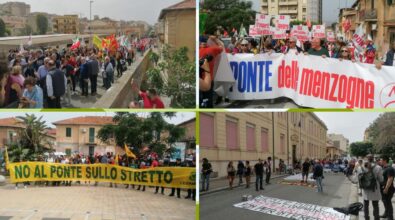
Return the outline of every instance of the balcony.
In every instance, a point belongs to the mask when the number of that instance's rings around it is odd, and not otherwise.
[[[283,14],[281,15],[288,14],[296,14],[299,12],[296,10],[279,10],[279,14]]]
[[[377,13],[376,9],[372,9],[374,10],[361,10],[359,13],[359,18],[362,22],[364,20],[367,21],[377,21]]]
[[[294,5],[298,5],[298,1],[282,1],[278,3],[280,4],[278,5],[283,6]]]

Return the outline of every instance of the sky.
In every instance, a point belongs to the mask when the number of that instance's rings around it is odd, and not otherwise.
[[[110,113],[96,112],[80,112],[70,113],[66,112],[58,113],[51,112],[45,113],[38,112],[36,113],[28,113],[30,114],[34,114],[37,116],[43,116],[43,120],[47,122],[47,126],[52,127],[56,127],[50,122],[54,122],[58,121],[75,117],[88,116],[111,116],[115,115],[115,113],[109,112]],[[183,112],[181,113],[177,113],[176,116],[171,119],[165,118],[167,122],[174,124],[178,124],[193,118],[196,116],[194,112],[188,113],[190,112]],[[24,116],[27,114],[25,113],[5,112],[1,112],[0,114],[0,118],[4,118],[20,116]],[[146,117],[149,113],[137,113],[142,117]]]
[[[342,134],[349,139],[350,143],[358,141],[363,141],[365,129],[369,127],[369,125],[382,113],[374,112],[347,112],[325,113],[319,112],[315,113],[327,126],[328,130],[328,134],[331,133]]]
[[[140,20],[145,21],[152,25],[158,21],[159,15],[161,10],[182,1],[180,0],[94,0],[92,7],[92,17],[97,14],[101,17],[109,17],[116,20]],[[16,1],[24,2],[31,5],[31,12],[46,12],[52,14],[58,14],[62,15],[67,14],[77,14],[89,18],[90,13],[89,0],[15,0]],[[13,0],[0,0],[0,3],[8,2]]]
[[[340,8],[349,7],[356,1],[354,0],[323,0],[323,21],[327,24],[329,25],[338,20],[339,8],[340,4]],[[261,0],[250,0],[253,2],[254,6],[253,6],[255,10],[259,11],[260,5]]]

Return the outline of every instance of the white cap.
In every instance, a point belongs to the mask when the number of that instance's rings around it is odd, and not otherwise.
[[[243,45],[244,44],[248,44],[249,42],[247,40],[243,39],[241,43]]]

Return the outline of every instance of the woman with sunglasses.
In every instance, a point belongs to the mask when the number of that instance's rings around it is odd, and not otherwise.
[[[345,60],[349,60],[353,62],[357,61],[353,58],[352,57],[350,53],[350,52],[347,47],[343,46],[342,48],[341,46],[340,52],[338,56],[339,61]]]

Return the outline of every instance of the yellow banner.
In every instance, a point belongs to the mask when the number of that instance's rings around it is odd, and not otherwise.
[[[159,167],[143,169],[137,169],[107,164],[66,164],[39,162],[22,162],[18,163],[9,163],[10,178],[12,183],[31,181],[88,181],[109,182],[123,184],[131,184],[153,186],[157,186],[183,188],[192,189],[196,188],[195,184],[196,180],[196,169],[188,167]]]

